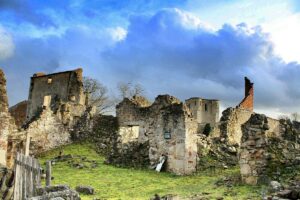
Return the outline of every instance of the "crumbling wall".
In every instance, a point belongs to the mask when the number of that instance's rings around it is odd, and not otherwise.
[[[9,111],[11,115],[14,119],[17,126],[17,127],[21,128],[24,124],[26,120],[27,105],[28,103],[27,101],[23,101],[9,108]]]
[[[71,135],[70,133],[82,118],[90,119],[94,113],[94,109],[85,105],[85,96],[83,90],[82,73],[82,69],[78,69],[76,70],[56,73],[47,75],[39,73],[35,74],[31,79],[31,82],[29,94],[27,114],[27,122],[24,126],[24,134],[30,136],[30,150],[31,154],[35,154],[39,152],[46,151],[67,143],[71,142]]]
[[[3,71],[0,68],[0,112],[8,112],[8,101],[6,89],[6,79]]]
[[[257,114],[253,114],[249,120],[242,126],[243,133],[239,156],[240,172],[241,172],[242,180],[243,181],[248,184],[255,185],[260,182],[265,182],[266,177],[267,157],[267,143],[266,132],[269,128],[268,123],[266,116]]]
[[[57,105],[68,102],[72,102],[75,104],[85,105],[85,96],[83,90],[82,73],[82,69],[78,69],[73,71],[69,71],[46,75],[42,73],[37,73],[32,76],[30,85],[28,103],[27,116],[27,120],[30,120],[38,114],[44,106],[52,107],[50,108],[55,111]]]
[[[167,95],[159,95],[151,106],[143,107],[133,100],[125,99],[117,106],[117,115],[120,127],[120,140],[124,142],[119,144],[119,149],[128,148],[126,142],[143,144],[144,143],[149,143],[148,157],[151,166],[155,167],[159,162],[161,156],[167,156],[166,169],[171,172],[178,174],[189,174],[196,170],[197,144],[196,136],[198,125],[196,120],[192,116],[187,106],[174,97]],[[125,133],[127,137],[123,137]]]
[[[8,100],[6,90],[6,81],[5,76],[2,70],[0,68],[0,164],[5,165],[6,165],[6,161],[7,143],[8,136],[17,132],[17,127],[16,127],[13,119],[10,115],[8,111]]]
[[[27,118],[19,133],[11,135],[8,139],[9,144],[7,150],[7,162],[11,165],[14,155],[16,151],[23,151],[25,146],[26,140],[30,141],[29,153],[34,155],[60,146],[71,142],[71,132],[83,117],[86,121],[91,119],[95,112],[94,108],[85,105],[85,96],[83,92],[82,73],[82,69],[77,69],[77,70],[45,75],[42,73],[37,73],[31,78],[31,82],[27,107]],[[10,110],[15,115],[20,125],[23,120],[20,116],[20,112],[24,114],[24,106],[17,105]]]
[[[156,99],[152,108],[153,112],[158,114],[153,116],[151,124],[154,124],[150,127],[149,134],[150,152],[149,156],[151,165],[155,165],[159,162],[159,158],[163,155],[167,156],[167,169],[177,174],[190,174],[196,170],[197,150],[197,139],[196,137],[198,125],[196,120],[193,119],[187,108],[184,104],[179,101],[165,105],[161,107],[167,99],[173,97],[167,96],[158,96]],[[170,138],[166,138],[166,134],[170,134]]]
[[[241,144],[242,130],[241,126],[251,117],[252,112],[248,110],[236,108],[227,108],[227,109],[223,111],[219,126],[220,132],[220,136],[224,138],[228,141],[228,143],[232,145],[236,144],[240,145]]]
[[[187,106],[190,110],[192,114],[192,115],[197,121],[200,126],[203,126],[208,123],[212,126],[216,126],[215,125],[219,120],[219,100],[209,99],[204,99],[196,97],[194,97],[185,101]]]
[[[70,140],[70,135],[68,127],[64,126],[64,125],[55,115],[49,108],[45,109],[44,109],[37,119],[28,125],[28,126],[24,131],[24,135],[29,135],[30,139],[30,154],[31,154],[35,155],[44,151],[46,151],[68,143],[72,140]]]
[[[222,116],[219,123],[220,135],[221,137],[225,138],[230,145],[234,145],[236,144],[240,145],[241,141],[242,133],[241,125],[245,123],[249,119],[253,112],[253,101],[254,91],[253,84],[246,76],[245,78],[245,96],[241,103],[235,108],[227,108],[227,109],[223,111]]]
[[[280,120],[280,121],[268,118],[264,115],[257,114],[253,114],[249,120],[242,126],[243,133],[241,147],[239,155],[239,161],[242,179],[245,183],[255,185],[259,183],[265,183],[271,180],[279,180],[279,177],[285,169],[292,167],[299,164],[300,147],[299,142],[300,129],[297,122],[292,123],[290,120]]]
[[[149,138],[148,137],[148,128],[149,124],[150,123],[145,120],[146,119],[150,116],[151,112],[150,106],[152,105],[144,98],[138,96],[134,96],[132,99],[124,98],[124,100],[117,105],[116,108],[116,115],[118,119],[119,127],[120,125],[119,133],[121,137],[125,141],[139,141],[140,143],[147,142]]]

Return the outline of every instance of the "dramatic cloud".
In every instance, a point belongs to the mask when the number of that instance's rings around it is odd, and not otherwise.
[[[100,52],[112,45],[121,39],[122,34],[122,30],[116,29],[119,33],[112,34],[112,30],[99,30],[84,26],[76,26],[65,31],[65,33],[60,36],[54,35],[50,35],[46,37],[32,37],[28,36],[24,37],[17,35],[15,39],[15,51],[13,56],[8,59],[0,61],[0,65],[5,71],[8,81],[8,92],[11,106],[12,105],[27,98],[29,86],[30,78],[34,73],[39,72],[51,73],[61,71],[74,69],[83,66],[85,74],[93,77],[97,76],[102,82],[102,78],[98,74],[105,74],[105,68],[101,63]],[[7,45],[10,43],[6,42],[3,44]]]
[[[25,21],[41,27],[55,26],[55,24],[50,17],[43,13],[42,12],[41,8],[38,4],[34,4],[35,1],[30,1],[26,2],[22,0],[1,0],[0,3],[0,7],[1,15],[4,15],[7,19],[11,19],[17,22],[18,23]],[[38,3],[38,1],[35,2]]]
[[[298,79],[300,72],[300,67],[297,62],[287,63],[274,53],[274,46],[268,34],[263,31],[260,26],[250,27],[243,23],[236,25],[225,24],[220,28],[216,29],[204,22],[193,14],[177,9],[170,8],[151,13],[131,15],[126,26],[119,25],[106,27],[97,26],[97,22],[68,25],[62,33],[33,36],[23,35],[21,31],[14,34],[15,51],[12,57],[0,61],[0,65],[3,66],[8,78],[9,96],[12,105],[27,97],[30,75],[41,70],[47,73],[83,67],[85,75],[91,76],[98,79],[112,90],[116,88],[117,82],[138,82],[144,86],[148,97],[153,98],[159,94],[168,93],[178,97],[183,100],[193,96],[208,98],[220,99],[224,107],[237,105],[243,97],[244,91],[244,76],[248,76],[255,84],[255,107],[258,111],[279,112],[290,112],[299,111],[300,83]],[[88,8],[77,7],[76,1],[69,5],[65,9],[71,8],[84,10]],[[98,13],[94,9],[96,13],[88,12],[91,17],[97,19]]]
[[[13,40],[11,36],[4,28],[0,26],[0,60],[3,60],[8,58],[12,56],[14,51],[14,44]]]
[[[112,49],[104,54],[106,65],[111,67],[112,74],[116,74],[121,79],[133,79],[143,83],[151,93],[169,92],[182,98],[186,98],[190,96],[200,96],[221,99],[225,105],[235,106],[243,96],[243,76],[249,76],[255,83],[255,98],[257,108],[278,108],[282,111],[292,111],[300,106],[297,100],[299,93],[296,88],[300,86],[296,78],[299,74],[300,67],[298,63],[286,63],[274,54],[273,45],[269,39],[268,34],[262,32],[260,27],[249,28],[246,24],[240,24],[236,26],[225,25],[220,29],[215,31],[208,28],[189,14],[176,9],[166,9],[150,17],[136,16],[131,19],[126,38]]]

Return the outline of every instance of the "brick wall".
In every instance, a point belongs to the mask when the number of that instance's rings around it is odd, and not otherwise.
[[[245,96],[241,103],[237,106],[240,108],[246,109],[252,111],[253,111],[254,99],[254,91],[253,84],[246,76],[245,78]]]

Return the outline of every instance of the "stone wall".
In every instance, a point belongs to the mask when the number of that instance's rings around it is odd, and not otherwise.
[[[236,108],[227,108],[227,109],[223,111],[219,126],[220,132],[220,136],[226,139],[227,139],[228,143],[232,145],[236,144],[240,145],[241,144],[242,130],[241,126],[251,117],[252,112],[248,110],[244,109]]]
[[[8,101],[6,89],[6,79],[3,71],[0,68],[0,112],[8,112]]]
[[[201,126],[203,123],[204,125],[208,123],[212,125],[213,127],[219,120],[219,101],[217,100],[209,99],[205,99],[194,97],[195,98],[191,98],[185,101],[186,104],[192,113],[193,116]]]
[[[37,115],[37,113],[41,110],[43,106],[46,106],[56,109],[55,105],[62,104],[59,102],[72,102],[76,104],[85,105],[85,96],[83,90],[82,73],[82,69],[76,69],[78,70],[62,72],[51,74],[46,75],[42,73],[37,73],[32,76],[30,85],[28,103],[27,116],[27,120],[30,120]]]
[[[243,181],[248,184],[255,185],[258,183],[262,183],[266,181],[266,177],[267,157],[268,156],[266,147],[267,145],[266,130],[269,129],[267,117],[263,115],[253,114],[249,120],[242,126],[243,132],[242,140],[240,150],[239,157],[239,161],[242,180]]]
[[[7,141],[10,134],[15,134],[13,133],[17,132],[17,128],[12,117],[10,115],[8,111],[8,102],[6,90],[6,80],[3,72],[0,68],[0,164],[5,165],[6,165],[6,155],[8,143]]]
[[[36,155],[36,154],[52,149],[70,142],[70,135],[69,130],[53,112],[48,108],[43,110],[43,111],[37,119],[28,125],[28,127],[24,131],[24,135],[28,135],[30,138],[30,154]]]
[[[24,124],[26,120],[27,104],[29,102],[25,101],[23,101],[9,108],[9,111],[11,115],[14,119],[17,126],[17,127],[21,128]]]
[[[95,112],[94,107],[89,107],[84,104],[85,96],[83,92],[82,73],[82,69],[77,70],[57,73],[47,75],[40,73],[35,74],[31,79],[30,92],[27,107],[27,118],[24,124],[24,117],[26,101],[11,108],[11,111],[17,120],[19,125],[20,130],[16,131],[10,130],[12,129],[16,130],[18,128],[12,126],[15,124],[9,121],[13,121],[8,112],[6,107],[5,112],[1,112],[0,120],[3,121],[0,125],[5,127],[0,130],[1,132],[0,137],[4,137],[0,141],[3,151],[7,152],[6,161],[9,167],[13,165],[14,156],[16,152],[24,152],[26,141],[30,141],[26,148],[29,149],[29,153],[35,155],[44,151],[50,150],[71,142],[71,133],[74,129],[75,126],[78,127],[78,123],[84,119],[86,121],[91,119]],[[1,79],[1,83],[6,81]]]
[[[132,100],[125,98],[117,107],[117,113],[120,129],[120,140],[122,141],[119,149],[122,149],[128,142],[149,143],[149,155],[150,165],[153,167],[157,165],[161,156],[167,156],[166,170],[178,174],[190,174],[196,170],[197,150],[197,140],[196,136],[198,125],[197,121],[192,116],[188,108],[184,104],[174,97],[167,95],[159,95],[151,106],[141,107],[134,99]]]
[[[245,183],[255,185],[261,183],[266,183],[271,180],[279,180],[280,174],[285,170],[293,167],[299,164],[300,147],[299,143],[300,127],[298,122],[292,122],[289,120],[275,120],[259,114],[253,114],[249,120],[242,126],[243,133],[239,156],[239,161],[242,179]]]

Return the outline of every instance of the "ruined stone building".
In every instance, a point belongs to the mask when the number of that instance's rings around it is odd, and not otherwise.
[[[131,99],[126,98],[116,106],[116,118],[112,117],[116,127],[113,136],[105,126],[105,134],[103,140],[112,140],[105,143],[112,145],[106,149],[111,149],[114,157],[121,160],[123,155],[130,153],[129,161],[139,156],[141,150],[143,154],[141,161],[146,158],[148,167],[154,167],[159,163],[162,156],[166,156],[165,169],[170,172],[180,175],[186,175],[195,172],[202,155],[211,150],[228,151],[228,147],[236,147],[228,152],[235,156],[235,163],[240,165],[242,179],[245,183],[254,184],[266,181],[274,172],[278,173],[280,165],[282,168],[300,163],[300,123],[287,120],[277,120],[253,112],[254,104],[254,87],[250,80],[245,77],[245,95],[241,103],[234,107],[225,109],[219,121],[219,101],[194,97],[182,102],[171,95],[158,95],[153,103],[148,102],[144,97],[135,96]],[[20,103],[8,109],[8,103],[6,91],[6,82],[4,74],[0,69],[0,164],[12,167],[15,152],[28,152],[32,154],[37,154],[71,142],[71,132],[78,128],[89,135],[91,131],[90,126],[81,126],[82,122],[91,122],[94,114],[94,109],[85,104],[85,95],[83,90],[82,69],[51,74],[36,73],[31,78],[28,100]],[[203,127],[209,123],[213,128],[208,135],[202,135]],[[130,151],[131,145],[137,147]]]
[[[8,111],[8,107],[4,76],[1,70],[1,114],[0,118],[1,122],[1,126],[5,126],[0,131],[0,142],[3,153],[1,153],[3,164],[5,159],[7,167],[11,167],[15,151],[24,152],[27,147],[30,154],[35,154],[43,152],[71,142],[71,137],[70,132],[79,119],[83,116],[91,118],[95,110],[85,105],[85,95],[83,90],[82,73],[82,68],[75,70],[51,74],[35,73],[31,79],[28,101],[21,102],[10,109],[11,114]],[[26,140],[28,145],[25,146]],[[11,115],[16,119],[15,121]]]
[[[82,69],[76,69],[78,70],[62,72],[51,74],[38,73],[34,74],[31,78],[29,93],[28,103],[27,110],[27,119],[29,120],[37,115],[43,107],[49,107],[53,110],[58,109],[57,106],[69,102],[75,105],[85,105],[85,97],[83,89],[82,76]]]
[[[83,90],[82,73],[82,69],[78,69],[76,70],[56,73],[47,75],[40,73],[34,74],[31,78],[27,110],[27,123],[25,129],[26,135],[29,135],[31,152],[40,152],[71,142],[70,131],[82,115],[87,111],[87,107],[85,104],[85,95]]]
[[[195,171],[197,162],[197,148],[196,137],[198,126],[197,120],[193,118],[191,113],[187,106],[174,97],[167,95],[159,95],[151,105],[145,105],[141,104],[135,99],[129,100],[131,99],[125,98],[117,107],[117,115],[119,122],[120,130],[120,134],[122,138],[122,142],[126,143],[134,141],[145,142],[149,142],[149,154],[150,164],[155,166],[162,155],[167,156],[167,162],[166,167],[168,171],[178,174],[189,174]]]
[[[119,133],[123,144],[129,143],[135,141],[142,143],[149,142],[149,153],[150,165],[154,165],[158,163],[161,155],[167,156],[166,170],[178,174],[189,174],[196,171],[197,163],[199,159],[198,153],[202,151],[201,146],[203,146],[198,144],[202,137],[203,129],[206,124],[210,124],[213,128],[211,131],[209,138],[218,137],[225,138],[225,143],[239,146],[241,142],[242,132],[241,126],[250,118],[253,112],[253,85],[248,78],[245,78],[245,96],[241,104],[233,108],[226,109],[222,114],[221,121],[219,121],[219,100],[211,100],[195,97],[188,99],[183,103],[174,97],[167,95],[159,95],[155,100],[153,104],[145,104],[141,97],[135,97],[131,99],[125,98],[116,108],[120,128]]]
[[[205,99],[197,97],[193,97],[185,101],[186,104],[191,112],[193,117],[195,118],[199,125],[199,129],[200,128],[207,124],[214,126],[219,122],[219,100],[215,100]]]

